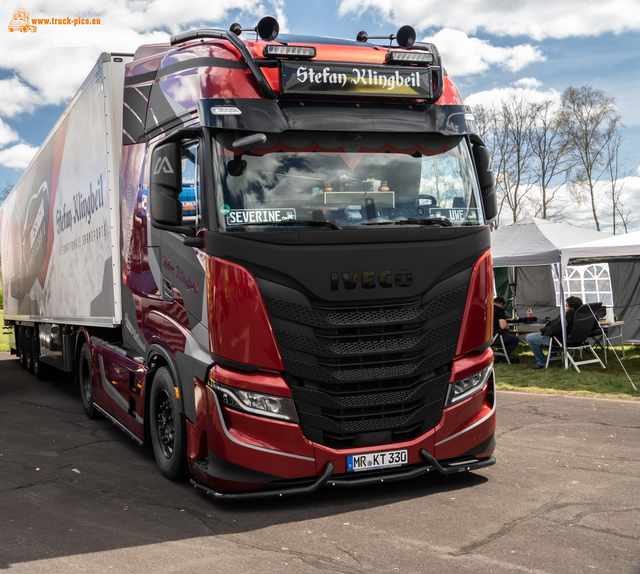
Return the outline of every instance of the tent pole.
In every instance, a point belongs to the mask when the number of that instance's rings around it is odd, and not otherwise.
[[[514,317],[517,317],[516,307],[517,305],[517,294],[516,296],[517,288],[517,268],[512,266],[507,268],[509,287],[511,288],[512,296],[512,303],[513,313]]]
[[[564,311],[564,305],[565,297],[563,283],[562,262],[557,263],[553,263],[552,266],[553,271],[559,283],[560,305],[560,310],[561,324],[563,339],[563,345],[565,369],[568,369],[567,342],[566,315]],[[549,352],[551,352],[551,346],[550,344]]]

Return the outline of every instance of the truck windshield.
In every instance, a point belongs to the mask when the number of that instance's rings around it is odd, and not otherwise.
[[[214,137],[215,185],[220,228],[227,231],[276,230],[282,226],[312,226],[322,229],[351,229],[375,226],[416,225],[483,225],[477,182],[469,150],[465,138],[430,134],[287,132],[280,134],[266,134],[267,140],[263,145],[243,153],[233,149],[234,134],[219,131]]]

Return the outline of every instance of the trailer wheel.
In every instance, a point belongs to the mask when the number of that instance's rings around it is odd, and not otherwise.
[[[46,376],[46,366],[40,359],[39,339],[38,334],[35,328],[33,332],[32,343],[32,357],[33,369],[35,376],[37,380],[44,380]]]
[[[16,357],[20,362],[21,360],[21,330],[19,326],[15,324],[14,329],[14,330],[16,349]]]
[[[82,404],[86,415],[90,420],[97,416],[96,410],[94,409],[93,404],[91,381],[91,367],[90,352],[87,343],[83,343],[78,360],[77,370],[77,374]]]
[[[20,350],[20,362],[23,369],[26,369],[27,367],[25,348],[25,336],[27,328],[22,326],[20,328],[19,342]]]
[[[30,328],[24,328],[23,345],[25,359],[24,360],[24,365],[27,371],[32,374],[34,373],[33,354],[33,348],[32,344],[33,334],[33,330]]]
[[[154,378],[150,398],[150,430],[154,455],[158,466],[163,475],[172,481],[184,476],[186,469],[186,431],[176,395],[174,382],[167,368],[162,367],[157,372]]]

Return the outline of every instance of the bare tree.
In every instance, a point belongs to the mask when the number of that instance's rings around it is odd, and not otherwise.
[[[618,217],[626,234],[628,231],[628,225],[633,219],[631,212],[622,202],[622,193],[624,186],[626,176],[629,174],[625,164],[620,158],[620,150],[624,139],[618,131],[607,144],[605,153],[607,160],[606,172],[609,180],[606,192],[607,200],[611,210],[613,233],[615,235],[618,229]]]
[[[534,105],[535,125],[531,132],[532,173],[540,193],[538,200],[533,200],[535,208],[535,215],[543,219],[558,220],[564,220],[563,212],[566,207],[559,204],[557,200],[559,192],[567,182],[571,169],[571,164],[566,153],[567,144],[558,121],[556,110],[557,103],[553,100],[548,99]]]
[[[531,134],[535,121],[535,109],[525,93],[518,91],[511,91],[506,98],[502,100],[500,107],[497,112],[494,139],[495,147],[494,171],[499,189],[503,197],[503,205],[507,205],[511,213],[512,222],[516,222],[527,215],[528,205],[527,197],[532,186],[531,167],[532,152],[531,143]]]
[[[597,184],[607,173],[607,146],[621,128],[620,117],[616,110],[615,99],[606,95],[603,91],[589,86],[578,88],[567,88],[562,96],[561,109],[558,116],[562,132],[568,144],[566,150],[575,165],[570,187],[571,191],[578,200],[586,198],[590,203],[596,229],[600,230],[596,197]]]

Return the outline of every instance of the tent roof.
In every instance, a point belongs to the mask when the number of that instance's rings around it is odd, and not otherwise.
[[[631,261],[640,259],[640,231],[630,233],[611,236],[594,241],[573,245],[562,250],[562,256],[565,263],[573,265],[586,264],[598,262]]]
[[[498,229],[491,234],[493,263],[494,267],[519,266],[530,266],[547,265],[561,262],[563,248],[608,237],[608,234],[563,223],[559,223],[537,218],[528,218],[511,225]]]

